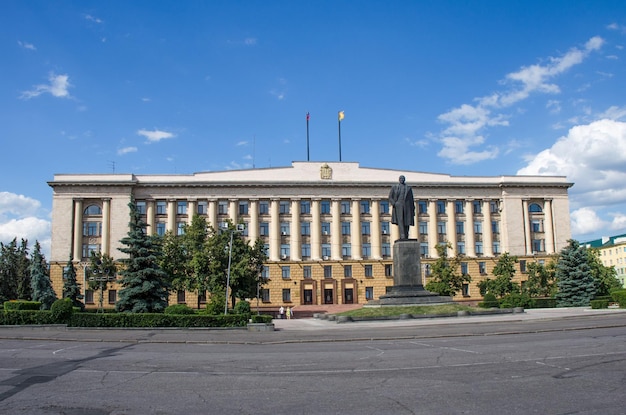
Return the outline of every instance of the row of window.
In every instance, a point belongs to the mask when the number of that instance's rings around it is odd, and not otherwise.
[[[363,266],[363,277],[369,278],[373,278],[373,267],[370,263]],[[281,275],[283,279],[291,279],[291,266],[286,265],[281,267]],[[353,272],[352,265],[343,265],[343,278],[353,278]],[[323,272],[324,278],[333,278],[333,265],[325,265],[323,268]],[[312,266],[307,265],[302,267],[304,280],[312,278]],[[392,264],[385,264],[384,271],[386,277],[392,277],[393,273]],[[261,273],[261,278],[268,279],[270,276],[269,266],[264,266]]]

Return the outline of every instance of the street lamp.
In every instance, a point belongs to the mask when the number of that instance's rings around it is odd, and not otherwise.
[[[227,315],[228,309],[229,293],[230,277],[232,257],[233,234],[236,232],[243,232],[245,229],[245,224],[237,224],[235,229],[229,229],[226,227],[222,228],[223,231],[229,231],[230,233],[229,251],[229,255],[227,271],[227,278],[225,296],[225,301],[224,314]]]

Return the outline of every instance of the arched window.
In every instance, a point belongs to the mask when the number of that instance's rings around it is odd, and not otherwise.
[[[85,216],[94,215],[102,215],[102,211],[100,207],[96,205],[89,205],[89,206],[85,208],[83,213],[84,213]]]
[[[539,204],[535,203],[533,203],[529,205],[529,212],[534,213],[542,213],[542,208]]]

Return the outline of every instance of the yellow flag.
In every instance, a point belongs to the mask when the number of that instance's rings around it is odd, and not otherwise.
[[[338,116],[338,120],[340,121],[344,119],[344,111],[339,111]]]

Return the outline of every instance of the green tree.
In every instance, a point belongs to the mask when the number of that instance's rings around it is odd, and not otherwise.
[[[589,257],[586,248],[574,240],[569,240],[567,246],[561,250],[559,259],[556,266],[556,274],[558,290],[555,296],[557,300],[557,306],[564,307],[587,306],[596,293],[596,286],[591,268],[588,263]]]
[[[67,298],[71,300],[73,307],[77,307],[83,310],[85,306],[82,301],[79,301],[84,298],[82,297],[80,285],[77,280],[76,268],[75,268],[72,255],[70,255],[68,262],[63,272],[63,278],[64,282],[63,287],[63,298]]]
[[[491,293],[501,298],[510,293],[519,292],[519,286],[511,281],[516,273],[515,265],[518,261],[517,256],[510,256],[508,252],[504,252],[498,259],[492,273],[497,278],[493,279],[488,278],[478,283],[478,285],[480,292],[483,296],[487,293]]]
[[[530,297],[532,298],[539,297],[552,297],[557,291],[555,271],[555,262],[551,261],[546,265],[535,262],[530,263],[527,265],[528,275],[527,281],[523,284],[522,291]]]
[[[0,243],[0,303],[9,300],[19,299],[28,300],[32,299],[32,293],[30,283],[30,260],[27,245],[27,240],[23,239],[19,245],[15,237],[10,243],[6,244]]]
[[[431,277],[425,286],[428,291],[435,292],[442,296],[453,296],[459,292],[462,288],[464,283],[471,283],[471,276],[458,273],[458,269],[462,258],[458,255],[452,259],[448,257],[448,251],[451,247],[450,243],[436,245],[438,258],[431,268]]]
[[[116,305],[116,310],[121,311],[139,313],[162,312],[167,307],[170,287],[167,273],[161,269],[158,263],[158,258],[160,254],[160,244],[145,232],[146,224],[142,220],[133,198],[129,204],[130,213],[129,232],[120,242],[124,247],[118,249],[129,256],[121,262],[125,265],[120,272],[121,278],[119,282],[121,287]]]
[[[110,255],[97,252],[91,251],[90,256],[90,264],[87,270],[87,277],[89,289],[99,292],[99,310],[103,312],[104,291],[108,289],[108,284],[116,279],[117,273],[117,267],[114,260]]]
[[[601,260],[597,249],[587,249],[587,261],[590,267],[595,284],[596,291],[595,296],[608,296],[612,290],[621,288],[621,285],[614,267],[613,266],[609,267],[604,266]]]
[[[40,243],[37,240],[31,257],[31,264],[30,271],[32,295],[32,300],[41,302],[41,309],[48,310],[57,299],[56,293],[54,292],[49,275],[47,263],[41,251]]]

